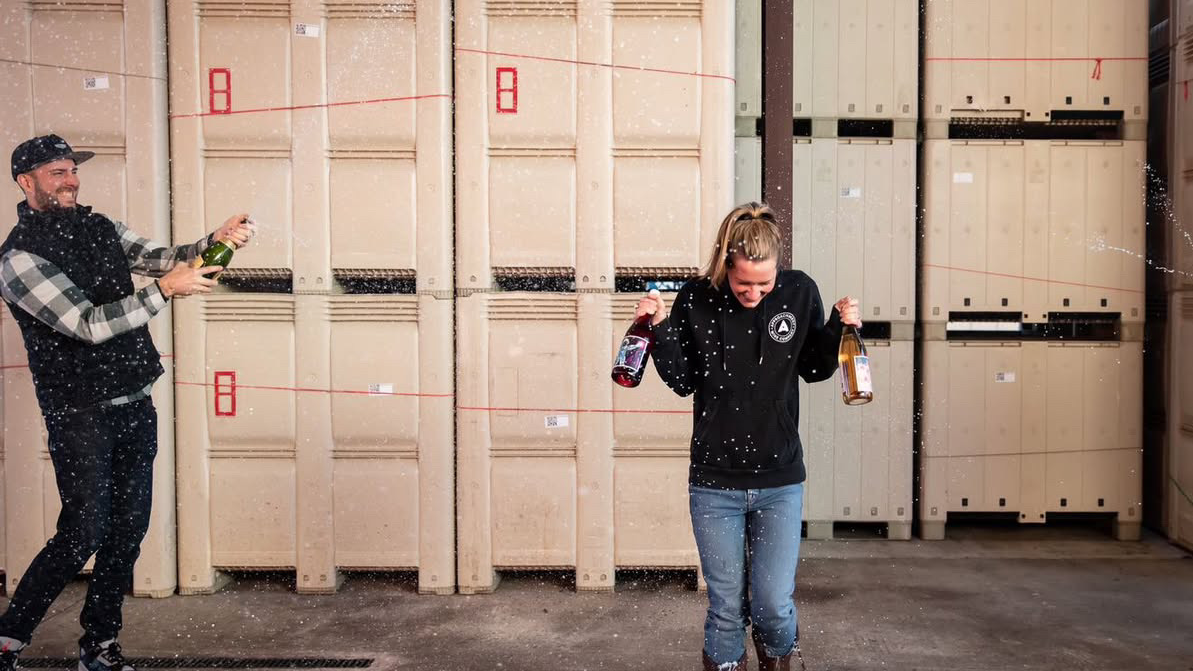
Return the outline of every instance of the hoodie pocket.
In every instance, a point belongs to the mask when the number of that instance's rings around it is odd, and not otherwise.
[[[697,423],[693,436],[692,457],[697,464],[716,468],[744,471],[763,471],[786,467],[795,460],[796,431],[792,420],[782,401],[772,400],[740,400],[731,398],[719,400],[706,417]]]
[[[695,424],[693,432],[693,442],[699,442],[705,439],[716,418],[719,409],[724,402],[720,399],[714,399],[704,411],[701,417]]]
[[[798,431],[796,423],[788,409],[786,402],[782,400],[774,400],[775,411],[779,417],[783,427],[789,436],[795,436]]]

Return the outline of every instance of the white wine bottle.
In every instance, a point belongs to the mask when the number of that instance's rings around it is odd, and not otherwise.
[[[843,400],[846,405],[860,405],[868,403],[873,400],[872,384],[869,363],[865,346],[856,327],[847,325],[843,330],[838,353]]]

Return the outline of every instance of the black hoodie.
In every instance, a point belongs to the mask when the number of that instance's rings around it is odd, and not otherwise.
[[[655,327],[658,338],[654,353],[656,370],[667,385],[681,397],[694,393],[693,432],[691,442],[690,485],[723,489],[749,489],[775,487],[804,482],[806,474],[798,431],[799,410],[797,374],[809,383],[825,380],[835,374],[842,326],[835,308],[826,323],[816,282],[801,271],[780,271],[773,289],[754,310],[743,307],[726,286],[718,291],[706,278],[687,282],[677,296],[667,319]]]

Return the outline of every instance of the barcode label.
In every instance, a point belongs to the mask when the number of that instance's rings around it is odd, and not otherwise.
[[[841,198],[861,198],[861,187],[843,187],[841,190]]]
[[[974,182],[974,174],[969,172],[957,172],[953,174],[953,182],[959,184],[964,183],[968,184]]]
[[[569,419],[568,415],[547,415],[545,418],[545,428],[551,429],[554,428],[564,428],[569,426]]]
[[[108,76],[96,76],[94,77],[84,77],[84,90],[103,90],[111,88]]]
[[[392,395],[394,391],[394,385],[391,383],[371,383],[368,388],[369,394],[372,395]]]
[[[295,35],[300,36],[311,37],[315,38],[319,37],[320,31],[320,26],[315,24],[297,23],[295,25]]]
[[[1012,383],[1016,381],[1016,376],[1015,372],[996,372],[994,378],[996,383]]]

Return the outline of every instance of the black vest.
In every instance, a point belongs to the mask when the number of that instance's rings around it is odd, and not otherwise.
[[[18,306],[8,305],[22,332],[38,400],[43,412],[85,408],[141,390],[156,380],[164,371],[146,325],[97,344],[91,344],[57,332]],[[18,206],[18,222],[0,249],[0,257],[12,249],[32,253],[56,265],[83,293],[94,306],[117,302],[135,293],[127,261],[113,222],[81,205],[69,211],[37,212],[22,201]]]

